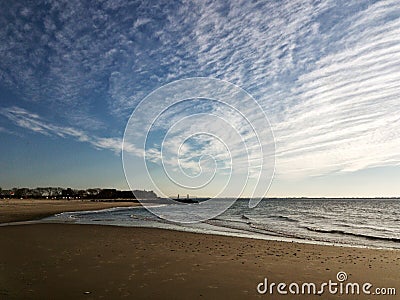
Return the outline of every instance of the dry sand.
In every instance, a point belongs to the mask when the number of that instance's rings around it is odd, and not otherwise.
[[[102,226],[62,224],[32,224],[0,227],[0,299],[217,299],[398,299],[399,296],[342,296],[325,293],[321,296],[305,295],[301,296],[269,294],[259,295],[256,290],[256,285],[266,277],[271,282],[314,282],[318,284],[332,280],[336,282],[336,273],[344,270],[349,276],[347,282],[371,282],[376,287],[394,287],[400,292],[400,251],[364,249],[279,242],[179,232],[159,229],[129,228]]]

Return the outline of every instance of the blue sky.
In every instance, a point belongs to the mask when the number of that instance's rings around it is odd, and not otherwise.
[[[152,91],[176,80],[199,76],[229,81],[249,92],[264,110],[270,121],[275,137],[276,155],[275,176],[269,196],[399,196],[400,159],[400,3],[395,1],[125,1],[3,1],[0,18],[0,187],[29,186],[113,187],[127,189],[121,159],[121,146],[125,127],[131,114],[140,101]],[[182,108],[173,117],[187,115],[189,110]],[[152,188],[139,181],[134,188]]]

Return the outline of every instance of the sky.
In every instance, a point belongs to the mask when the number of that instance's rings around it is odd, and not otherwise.
[[[237,98],[234,102],[250,121],[265,114],[271,127],[258,132],[260,141],[270,144],[273,132],[274,164],[268,159],[268,176],[261,178],[260,184],[270,187],[268,197],[355,197],[400,196],[400,1],[329,1],[131,1],[123,0],[73,1],[1,1],[0,31],[0,188],[56,186],[79,188],[97,187],[147,189],[154,188],[141,172],[128,184],[124,173],[122,149],[141,160],[140,149],[134,135],[124,141],[124,134],[129,120],[136,121],[136,133],[141,131],[139,119],[129,117],[147,98],[147,112],[163,113],[153,124],[145,147],[150,172],[168,194],[189,192],[201,196],[212,191],[191,191],[162,180],[157,175],[168,167],[173,172],[183,171],[185,177],[196,177],[203,166],[205,176],[208,170],[218,169],[217,175],[225,176],[231,158],[240,159],[244,147],[232,137],[236,133],[247,138],[246,126],[231,109],[209,99],[191,99],[164,109],[164,101],[146,97],[166,85],[192,77],[211,78],[230,83],[250,94],[255,102]],[[223,137],[223,143],[213,136],[199,133],[206,129]],[[191,137],[181,134],[184,129],[196,130],[198,134]],[[167,157],[178,150],[181,164]],[[192,113],[208,115],[203,119],[189,119]],[[191,126],[177,127],[181,120],[190,121]],[[161,146],[165,148],[164,164],[160,164]],[[181,138],[181,148],[175,149],[177,137]],[[143,112],[141,121],[149,121]],[[251,111],[254,104],[260,107]],[[222,118],[227,124],[218,123]]]

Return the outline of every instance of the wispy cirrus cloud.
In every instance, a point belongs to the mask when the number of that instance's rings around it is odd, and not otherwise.
[[[280,176],[297,176],[320,175],[335,172],[349,172],[377,166],[396,165],[400,160],[397,150],[400,140],[399,127],[399,81],[400,31],[399,4],[395,1],[385,1],[350,3],[341,6],[334,2],[290,1],[277,4],[206,2],[197,6],[200,17],[196,22],[192,34],[196,43],[188,45],[197,59],[197,63],[203,73],[232,81],[252,92],[271,118],[277,142],[277,171]],[[182,73],[176,72],[177,78]]]
[[[346,172],[360,170],[371,167],[400,164],[400,156],[397,150],[400,145],[400,104],[398,100],[400,96],[400,31],[399,4],[393,1],[384,1],[376,4],[350,18],[347,33],[337,42],[344,46],[341,50],[320,58],[316,63],[314,70],[300,75],[293,90],[293,98],[299,102],[287,109],[285,119],[275,126],[278,145],[278,160],[282,173],[292,173],[318,175],[331,172]]]
[[[122,139],[113,137],[98,137],[82,130],[70,127],[55,125],[48,122],[38,115],[19,107],[13,106],[15,107],[4,108],[0,109],[0,114],[7,118],[17,126],[34,132],[40,134],[48,136],[53,136],[61,138],[71,138],[81,142],[87,143],[98,149],[105,149],[113,151],[116,154],[120,154],[122,149]],[[143,151],[138,150],[131,145],[127,143],[125,151],[138,155],[142,155]]]
[[[10,131],[10,130],[0,126],[0,132],[10,134],[16,134],[14,132]]]
[[[127,115],[142,98],[154,89],[173,80],[191,76],[211,76],[229,80],[255,92],[258,86],[271,85],[270,80],[288,72],[296,66],[296,52],[312,43],[317,36],[317,26],[311,22],[329,4],[315,4],[311,1],[285,1],[281,3],[251,3],[246,1],[232,2],[227,1],[178,3],[163,1],[151,5],[144,1],[109,1],[94,6],[80,1],[46,1],[47,11],[41,8],[41,3],[26,5],[15,3],[8,5],[0,16],[0,23],[8,29],[0,32],[3,45],[1,49],[0,76],[6,84],[17,89],[26,101],[43,102],[57,108],[62,112],[68,107],[73,117],[77,112],[84,112],[92,119],[97,120],[96,106],[104,106],[113,117]]]

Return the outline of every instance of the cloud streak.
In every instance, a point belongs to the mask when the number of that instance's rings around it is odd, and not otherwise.
[[[95,136],[91,134],[76,128],[55,125],[45,121],[45,120],[36,114],[19,107],[13,106],[15,107],[4,108],[0,110],[0,114],[9,119],[11,122],[20,127],[43,135],[71,139],[75,139],[76,141],[88,143],[97,149],[105,149],[113,151],[116,154],[120,154],[122,149],[122,139],[113,137],[108,138]],[[131,153],[138,155],[142,152],[133,147],[132,145],[128,144],[125,150]]]

